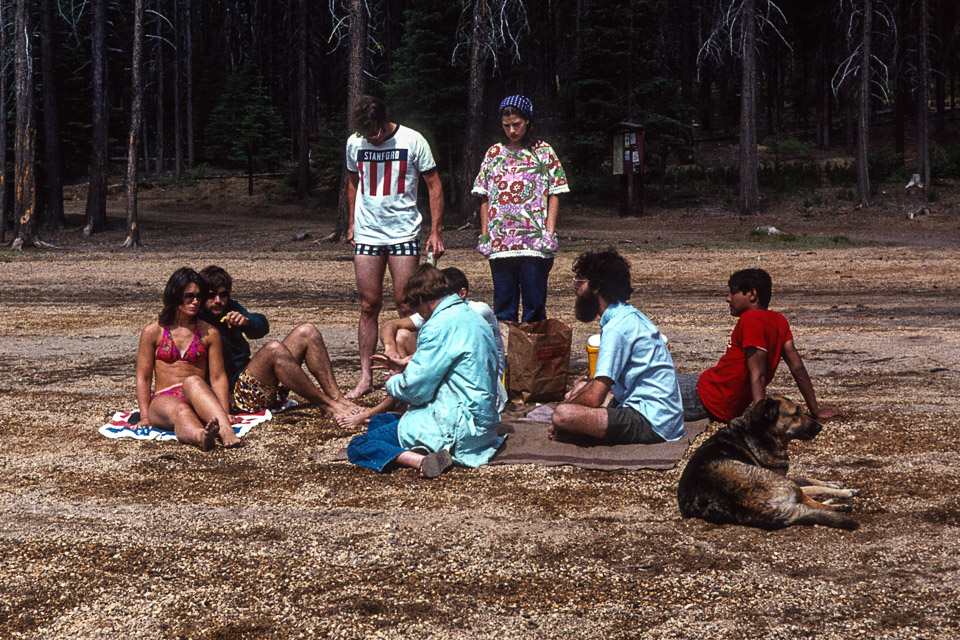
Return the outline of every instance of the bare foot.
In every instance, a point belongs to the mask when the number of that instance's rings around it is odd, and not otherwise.
[[[233,448],[242,446],[242,443],[233,430],[232,425],[227,425],[219,428],[219,436],[222,441],[224,448]],[[216,423],[216,418],[212,422]]]
[[[355,430],[359,429],[368,422],[372,414],[371,410],[362,410],[357,412],[352,411],[334,414],[336,422],[340,428],[345,429]]]
[[[349,400],[354,400],[370,393],[374,390],[372,385],[370,382],[360,381],[354,389],[345,395],[345,398]]]
[[[202,450],[207,451],[214,448],[218,434],[219,424],[217,418],[214,418],[204,426],[204,432],[200,447]]]

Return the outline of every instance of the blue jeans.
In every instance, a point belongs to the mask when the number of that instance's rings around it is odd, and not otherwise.
[[[347,455],[350,462],[383,473],[405,450],[400,447],[398,431],[400,415],[392,413],[373,415],[368,422],[366,433],[355,436],[349,443],[347,447]]]
[[[521,322],[531,322],[545,320],[547,316],[545,307],[548,275],[554,263],[554,257],[544,258],[523,256],[519,257],[494,258],[489,260],[494,288],[494,313],[499,321],[517,321],[519,305],[522,297],[523,308]]]

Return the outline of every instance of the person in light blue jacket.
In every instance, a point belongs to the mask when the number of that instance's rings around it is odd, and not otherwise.
[[[496,431],[499,421],[496,386],[497,351],[492,332],[481,316],[472,310],[454,293],[444,275],[434,267],[424,263],[411,275],[404,292],[405,301],[426,320],[418,335],[416,351],[409,360],[377,356],[392,371],[385,388],[390,396],[411,406],[404,415],[382,414],[372,417],[367,426],[367,432],[352,439],[347,448],[349,461],[381,472],[388,471],[396,465],[414,467],[424,477],[435,478],[455,464],[466,467],[476,467],[489,461],[505,438]]]

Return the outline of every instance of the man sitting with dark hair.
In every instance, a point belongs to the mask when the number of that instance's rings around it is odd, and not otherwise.
[[[796,348],[788,321],[782,314],[767,310],[772,294],[772,279],[765,270],[755,268],[737,271],[730,276],[728,283],[729,292],[726,298],[731,315],[738,318],[724,354],[716,365],[699,376],[679,374],[686,420],[707,418],[727,422],[741,415],[746,408],[766,396],[766,387],[773,378],[781,358],[786,361],[812,416],[819,419],[826,419],[840,415],[838,411],[819,406],[809,375]]]
[[[626,260],[612,248],[606,251],[582,253],[574,263],[575,315],[579,321],[590,322],[601,315],[601,339],[594,378],[572,390],[565,401],[555,409],[549,433],[553,440],[568,434],[593,438],[605,444],[657,443],[679,439],[684,435],[682,403],[673,362],[665,341],[658,329],[645,315],[627,302],[633,291],[630,281],[630,267]],[[613,400],[609,406],[603,406],[612,390]]]
[[[257,413],[265,409],[277,409],[284,403],[290,390],[295,391],[333,417],[346,416],[360,411],[360,407],[346,400],[337,385],[322,336],[313,324],[300,324],[281,341],[270,341],[252,357],[248,338],[256,339],[264,337],[269,331],[269,323],[263,314],[249,312],[238,302],[232,298],[232,278],[223,268],[211,264],[200,272],[210,291],[200,317],[221,331],[225,369],[230,381],[232,404],[237,411],[245,413]],[[302,368],[304,363],[319,383],[320,389],[312,383]]]
[[[408,278],[403,298],[425,321],[418,333],[416,351],[409,360],[379,356],[393,374],[386,381],[386,391],[393,398],[410,406],[402,418],[394,414],[381,414],[370,418],[366,433],[357,436],[348,444],[347,453],[351,462],[383,473],[397,464],[418,469],[422,477],[437,477],[454,463],[467,467],[475,467],[488,462],[504,439],[497,431],[498,420],[496,387],[497,353],[493,335],[485,321],[455,294],[450,294],[448,280],[434,267],[424,263]]]

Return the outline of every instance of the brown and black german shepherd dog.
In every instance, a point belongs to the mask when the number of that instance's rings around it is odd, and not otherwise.
[[[834,504],[836,500],[851,498],[859,493],[838,483],[786,477],[789,464],[787,445],[791,439],[812,440],[823,427],[787,398],[767,397],[749,407],[744,414],[716,433],[694,452],[679,481],[678,490],[679,509],[684,518],[697,517],[716,524],[736,524],[773,530],[795,525],[821,525],[851,530],[859,528],[858,522],[838,512],[851,510],[849,506]],[[823,503],[813,498],[826,498]]]

